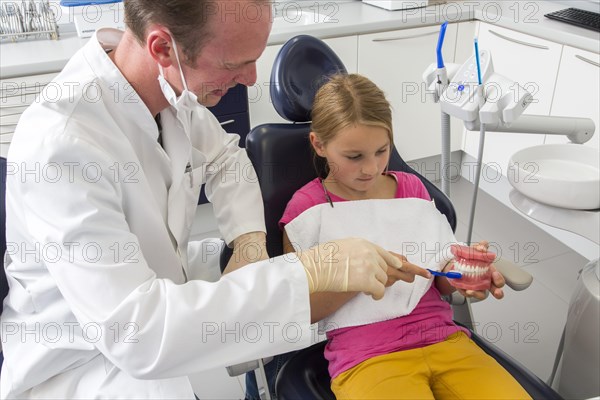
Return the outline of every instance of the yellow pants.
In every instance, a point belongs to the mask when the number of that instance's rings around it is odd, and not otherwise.
[[[484,352],[462,331],[450,336],[443,342],[421,348],[397,352],[369,359],[337,376],[332,382],[331,388],[337,399],[445,399],[501,400],[532,399],[527,393],[502,366]]]

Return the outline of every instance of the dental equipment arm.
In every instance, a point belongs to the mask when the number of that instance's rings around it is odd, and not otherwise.
[[[449,83],[447,71],[444,65],[442,50],[446,30],[448,23],[446,22],[442,25],[441,29],[436,52],[438,62],[436,88],[436,102],[438,101],[442,94],[446,89]],[[442,164],[449,164],[450,162],[451,134],[450,136],[450,116],[442,110],[441,115],[442,143]],[[450,195],[450,183],[449,170],[442,172],[441,181],[442,179],[442,192],[448,196]]]
[[[433,90],[434,98],[434,102],[438,103],[443,93],[446,89],[449,83],[448,74],[443,58],[442,49],[448,22],[444,22],[441,27],[436,49],[437,65],[433,65],[424,73],[423,78],[426,81],[430,91]],[[450,161],[451,133],[450,135],[450,116],[442,110],[441,115],[442,145],[441,157],[442,159],[442,165],[449,165]],[[450,178],[447,170],[442,170],[441,183],[442,192],[448,197],[450,194]],[[459,65],[452,65],[451,68],[454,73]]]
[[[579,144],[585,143],[592,138],[595,130],[595,125],[592,119],[586,118],[548,116],[528,115],[522,115],[519,119],[510,124],[506,124],[499,121],[495,123],[485,124],[485,129],[496,132],[512,132],[538,134],[565,135],[572,143]],[[481,125],[480,121],[464,122],[466,129],[472,131],[479,130]]]

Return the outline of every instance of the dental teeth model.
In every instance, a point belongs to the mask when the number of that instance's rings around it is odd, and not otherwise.
[[[490,269],[490,265],[494,260],[496,256],[493,252],[482,252],[468,246],[452,245],[451,251],[455,258],[451,270],[462,274],[462,279],[449,279],[449,283],[455,287],[466,290],[490,290],[491,278],[492,273]]]

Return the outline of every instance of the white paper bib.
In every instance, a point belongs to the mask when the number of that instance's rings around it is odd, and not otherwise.
[[[296,251],[310,248],[316,244],[351,237],[363,238],[377,244],[385,249],[405,256],[413,264],[434,270],[441,270],[452,257],[450,245],[457,242],[445,216],[440,213],[432,202],[416,198],[404,198],[335,202],[333,209],[329,203],[320,204],[305,211],[285,226],[286,233]],[[361,293],[320,323],[320,330],[325,331],[345,327],[362,325],[387,320],[409,314],[416,306],[422,297],[430,287],[432,281],[418,276],[413,283],[400,281],[387,288],[383,299],[376,301],[368,295]]]

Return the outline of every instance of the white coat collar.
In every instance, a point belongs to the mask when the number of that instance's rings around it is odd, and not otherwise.
[[[124,32],[110,28],[104,28],[97,31],[83,49],[84,57],[94,72],[96,79],[108,92],[102,94],[113,98],[112,107],[120,107],[126,106],[130,111],[118,122],[120,126],[129,126],[130,140],[141,134],[148,134],[153,141],[157,141],[159,133],[154,117],[141,98],[107,54],[107,51],[115,50]]]

